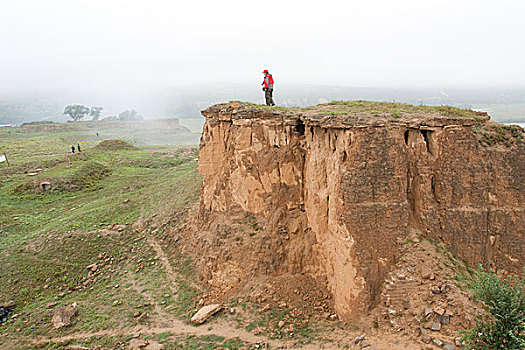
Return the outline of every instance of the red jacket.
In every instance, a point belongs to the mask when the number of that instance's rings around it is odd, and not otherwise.
[[[273,78],[271,74],[266,74],[263,82],[265,90],[266,89],[273,89],[273,85],[274,83]]]

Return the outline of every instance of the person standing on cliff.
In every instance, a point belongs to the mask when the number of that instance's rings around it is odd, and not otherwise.
[[[272,75],[270,74],[268,70],[264,70],[262,73],[264,74],[264,79],[262,84],[263,86],[263,91],[265,91],[265,93],[266,105],[270,106],[274,106],[275,104],[273,98],[273,85],[274,83]]]

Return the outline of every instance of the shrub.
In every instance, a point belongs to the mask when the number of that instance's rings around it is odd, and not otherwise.
[[[478,317],[475,328],[466,331],[464,339],[467,344],[469,349],[483,350],[487,349],[525,349],[525,279],[514,276],[504,277],[493,272],[487,272],[480,266],[470,284],[474,297],[484,303],[488,312],[487,315]]]

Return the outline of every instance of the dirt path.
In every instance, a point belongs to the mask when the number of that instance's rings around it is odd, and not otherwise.
[[[34,343],[45,342],[57,342],[81,339],[88,339],[93,337],[108,336],[131,336],[139,334],[142,335],[155,335],[168,332],[174,335],[193,335],[198,336],[215,335],[227,338],[233,338],[237,337],[246,342],[255,343],[268,341],[265,337],[254,335],[241,329],[236,329],[220,322],[209,325],[198,327],[190,325],[178,320],[173,320],[170,326],[166,327],[151,327],[139,325],[132,328],[117,330],[112,329],[89,333],[76,333],[66,336],[51,338],[41,338],[34,341]],[[280,342],[273,345],[282,345]],[[271,340],[269,343],[272,344]]]
[[[168,281],[169,287],[175,300],[177,297],[177,290],[176,286],[177,286],[178,275],[173,269],[169,261],[168,257],[163,250],[159,243],[152,237],[148,237],[148,242],[155,252],[159,258],[165,271]]]
[[[182,277],[176,272],[175,272],[169,261],[168,255],[164,251],[159,243],[152,237],[148,237],[147,241],[154,250],[159,258],[166,273],[168,280],[170,289],[175,297],[177,290],[176,286],[178,285],[178,281]],[[195,284],[190,281],[187,282],[190,282],[192,287],[198,290],[202,289]]]
[[[139,325],[135,327],[117,330],[106,330],[89,333],[76,333],[66,336],[51,338],[41,338],[33,341],[34,344],[42,342],[57,342],[89,339],[95,337],[108,336],[113,337],[152,336],[164,333],[169,333],[175,336],[184,336],[193,335],[199,337],[210,335],[220,336],[226,338],[238,338],[243,341],[253,344],[259,343],[265,343],[274,349],[287,349],[292,348],[306,350],[317,350],[321,349],[330,350],[340,349],[351,343],[356,334],[338,334],[331,342],[317,343],[300,346],[294,345],[293,341],[287,341],[271,340],[263,336],[258,336],[241,329],[232,328],[231,326],[219,320],[218,323],[207,324],[203,326],[198,327],[190,325],[178,320],[174,320],[170,326],[164,327],[151,327]],[[368,341],[375,345],[377,350],[421,350],[421,345],[406,340],[398,342],[388,337],[384,337],[372,336]]]
[[[227,338],[238,338],[245,342],[254,343],[266,342],[272,346],[286,346],[286,342],[270,341],[265,336],[258,336],[242,329],[236,328],[225,321],[217,319],[215,322],[207,324],[203,326],[194,326],[173,318],[162,326],[156,325],[149,326],[137,325],[131,328],[102,330],[97,332],[80,332],[71,334],[66,336],[50,338],[39,338],[33,341],[33,343],[50,342],[57,342],[75,340],[88,339],[93,337],[108,336],[112,337],[119,336],[132,336],[137,334],[144,335],[155,335],[168,332],[176,336],[185,335],[193,335],[198,336],[215,335]],[[159,258],[166,273],[167,278],[167,282],[174,298],[177,294],[177,280],[180,278],[171,265],[167,255],[164,251],[161,246],[153,237],[149,237],[148,242],[154,250]],[[150,295],[144,295],[143,291],[133,281],[133,288],[148,299],[152,299]],[[155,310],[165,315],[160,310]]]
[[[131,272],[128,272],[128,282],[131,284],[131,288],[137,293],[143,296],[153,307],[153,313],[148,313],[147,316],[150,321],[159,325],[166,326],[170,325],[170,321],[173,316],[167,313],[156,303],[152,296],[150,292],[145,292],[144,288],[140,287],[135,279],[131,276]]]

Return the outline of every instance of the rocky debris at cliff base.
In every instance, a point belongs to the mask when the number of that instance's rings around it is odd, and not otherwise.
[[[443,345],[443,349],[448,350],[453,350],[455,349],[454,345],[453,345],[450,343],[446,343]]]
[[[51,321],[53,328],[58,329],[71,326],[72,322],[72,318],[78,314],[78,306],[76,302],[68,306],[61,306],[55,310]]]
[[[472,327],[480,306],[474,302],[469,292],[465,291],[463,286],[454,281],[453,277],[462,273],[466,268],[461,262],[456,260],[440,248],[428,241],[417,237],[414,231],[407,238],[400,249],[401,254],[397,263],[384,282],[379,305],[372,313],[377,321],[380,329],[391,329],[393,326],[395,331],[404,330],[412,339],[428,344],[437,340],[443,344],[453,344],[458,336],[458,332]]]
[[[353,341],[354,344],[358,344],[366,339],[366,336],[365,335],[362,335],[355,337]]]
[[[191,319],[191,322],[196,325],[201,324],[207,321],[209,318],[222,309],[222,306],[219,304],[213,304],[202,307]]]
[[[321,278],[313,278],[307,275],[299,275],[285,274],[280,276],[266,276],[260,279],[256,285],[247,286],[242,290],[242,294],[249,295],[248,300],[261,306],[260,312],[266,312],[273,309],[289,310],[298,318],[310,318],[310,316],[321,319],[323,315],[331,316],[329,320],[337,320],[338,318],[334,311],[332,297],[326,287],[326,280]]]
[[[422,327],[420,327],[421,336],[421,340],[425,343],[427,344],[431,342],[432,339],[431,338],[428,334],[426,330]]]
[[[441,329],[441,324],[437,322],[433,322],[431,328],[431,330],[436,331],[440,331]]]

